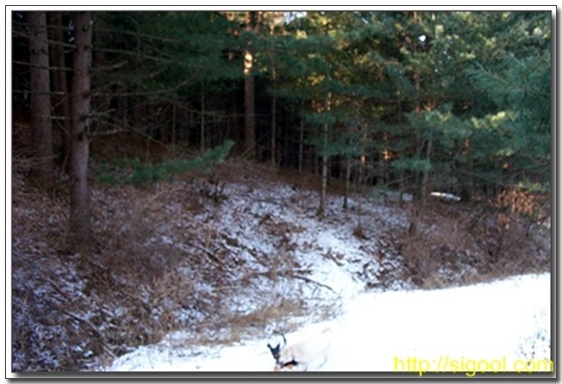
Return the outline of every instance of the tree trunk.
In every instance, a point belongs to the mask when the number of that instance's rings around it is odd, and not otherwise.
[[[350,157],[346,155],[345,158],[345,187],[344,198],[343,209],[347,211],[348,205],[348,197],[350,193],[350,189],[351,169],[351,161],[352,161]]]
[[[228,124],[229,136],[234,142],[243,147],[241,137],[241,128],[239,123],[238,100],[237,91],[232,91],[229,98],[229,115]]]
[[[273,83],[272,107],[271,128],[271,165],[275,167],[276,165],[276,111],[277,97],[276,80],[276,76],[275,69],[273,69],[272,79]]]
[[[171,132],[171,136],[172,152],[175,156],[176,152],[176,124],[177,108],[177,104],[174,103],[172,106],[172,111]]]
[[[328,166],[329,160],[329,156],[327,155],[328,137],[328,125],[326,122],[323,126],[323,137],[324,141],[323,145],[322,164],[322,173],[321,190],[320,203],[318,211],[318,216],[323,219],[325,210],[325,204],[327,192]],[[325,99],[324,111],[327,112],[330,110],[330,100],[331,96],[328,92]]]
[[[274,30],[274,23],[272,22],[270,26],[271,43],[269,56],[271,64],[272,97],[271,106],[271,165],[275,167],[276,165],[276,119],[277,97],[277,74],[275,64],[275,54],[273,42]]]
[[[30,55],[30,89],[31,129],[34,163],[32,177],[42,185],[48,187],[53,181],[53,151],[52,134],[50,120],[51,116],[50,86],[48,44],[47,24],[46,13],[38,11],[29,13],[30,35],[29,43]]]
[[[204,83],[205,82],[201,81],[201,93],[200,97],[201,105],[201,113],[200,134],[201,138],[200,139],[200,149],[201,153],[204,153],[206,147],[206,143],[205,130],[206,132],[205,123],[205,102]]]
[[[426,206],[425,205],[425,202],[430,193],[429,188],[429,181],[430,171],[428,170],[423,170],[421,190],[422,194],[421,199],[422,197],[422,207]],[[431,161],[432,147],[433,143],[433,139],[429,138],[427,142],[426,153],[426,159],[429,163]]]
[[[325,210],[325,204],[327,192],[328,165],[328,157],[325,153],[322,157],[322,169],[321,190],[320,203],[318,211],[318,216],[323,219]],[[324,131],[326,137],[327,135],[327,124],[325,124]]]
[[[249,42],[244,53],[244,84],[245,106],[245,151],[250,158],[255,158],[256,154],[255,137],[255,80],[252,72],[254,56],[253,55],[253,48]],[[255,32],[256,24],[256,11],[247,11],[246,30],[250,32]]]
[[[301,112],[300,126],[299,129],[299,144],[298,163],[299,173],[303,173],[303,165],[304,143],[304,121],[303,112]],[[304,107],[303,110],[304,112]]]
[[[66,74],[66,67],[64,49],[63,45],[55,44],[52,47],[52,54],[51,58],[53,67],[53,102],[55,115],[57,119],[55,125],[60,130],[62,169],[68,174],[70,174],[70,164],[69,160],[70,154],[70,137],[71,125],[70,106],[68,88]],[[63,22],[61,12],[49,12],[49,23],[55,27],[52,33],[52,39],[56,42],[64,43],[63,30]]]
[[[77,12],[75,16],[76,36],[76,49],[74,53],[72,91],[72,106],[71,110],[72,122],[71,153],[71,161],[72,171],[70,197],[70,223],[68,235],[68,244],[71,251],[78,252],[83,256],[89,255],[90,249],[90,201],[88,181],[88,163],[89,151],[88,130],[90,122],[90,68],[92,60],[92,12]]]
[[[420,116],[421,112],[421,96],[420,71],[416,70],[414,74],[414,83],[416,91],[416,95],[414,107],[414,111],[416,116]],[[416,153],[415,156],[416,159],[421,159],[424,142],[422,135],[422,133],[418,127],[415,132]],[[415,194],[417,199],[423,198],[422,183],[422,176],[420,172],[416,170],[415,175]]]

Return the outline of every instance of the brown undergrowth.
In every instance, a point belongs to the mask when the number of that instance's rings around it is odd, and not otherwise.
[[[404,259],[403,277],[422,288],[440,288],[449,286],[471,284],[519,274],[543,272],[550,270],[550,230],[542,224],[547,211],[544,206],[536,207],[543,219],[537,222],[537,216],[523,215],[521,211],[513,208],[517,203],[513,201],[506,202],[505,196],[501,195],[492,201],[469,205],[434,201],[427,201],[423,208],[418,202],[411,205],[409,230],[397,236],[397,251]]]
[[[92,185],[92,221],[94,252],[88,257],[70,253],[66,249],[65,236],[68,219],[68,197],[62,188],[56,192],[36,188],[27,181],[27,170],[23,161],[13,168],[12,196],[12,370],[18,372],[91,370],[138,346],[157,342],[172,330],[188,330],[201,344],[237,341],[253,329],[263,330],[265,323],[301,315],[306,309],[306,302],[277,290],[266,291],[246,303],[236,304],[233,298],[262,290],[269,282],[292,277],[283,272],[295,268],[289,244],[283,245],[283,231],[275,228],[285,223],[267,222],[272,238],[278,237],[279,255],[272,264],[270,256],[258,250],[244,248],[228,230],[219,225],[221,206],[229,197],[224,194],[222,182],[244,181],[249,189],[275,177],[271,170],[239,160],[217,166],[212,173],[199,171],[181,175],[171,182],[159,182],[151,185],[111,187],[100,185]],[[268,273],[263,273],[262,264],[267,266]],[[250,264],[249,258],[260,262]]]
[[[321,289],[327,286],[310,278],[311,271],[305,260],[297,260],[298,246],[293,238],[307,229],[297,221],[288,221],[266,209],[253,209],[257,204],[282,210],[288,206],[299,215],[314,212],[317,201],[310,191],[315,184],[304,175],[279,174],[277,170],[240,159],[231,159],[216,166],[212,171],[191,171],[169,180],[140,186],[123,185],[115,187],[93,183],[91,192],[94,253],[88,257],[68,252],[65,242],[69,201],[63,177],[60,188],[42,190],[28,181],[29,161],[14,159],[12,177],[12,243],[11,266],[12,370],[19,372],[94,370],[139,346],[158,342],[173,330],[188,332],[181,342],[212,345],[230,343],[261,334],[269,324],[281,324],[287,330],[296,323],[286,321],[318,311],[321,316],[331,316],[332,307],[321,308],[318,302],[304,302],[294,281]],[[390,225],[384,236],[375,235],[374,228],[358,223],[351,235],[370,249],[378,249],[372,263],[365,264],[361,277],[368,287],[385,287],[385,281],[404,279],[429,288],[477,281],[503,275],[548,269],[548,237],[522,220],[511,222],[508,231],[498,229],[507,222],[497,213],[511,214],[500,206],[494,211],[481,211],[472,206],[435,204],[427,208],[423,215],[411,216],[418,232],[396,236]],[[283,200],[278,199],[275,188],[290,190]],[[381,216],[376,227],[386,228],[385,215]],[[227,186],[235,183],[240,186],[236,193]],[[504,204],[514,195],[508,195],[499,204]],[[281,186],[279,177],[287,183]]]

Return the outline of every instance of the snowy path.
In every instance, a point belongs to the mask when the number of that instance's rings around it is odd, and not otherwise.
[[[394,371],[396,362],[406,362],[408,358],[426,359],[436,365],[439,359],[506,359],[509,363],[519,358],[550,359],[550,274],[518,276],[507,280],[467,287],[428,291],[405,291],[361,294],[347,301],[342,315],[333,320],[305,326],[297,332],[286,335],[289,343],[298,340],[315,340],[310,335],[326,327],[330,327],[333,336],[328,354],[328,362],[319,370],[326,371]],[[197,347],[199,354],[193,357],[193,348],[166,341],[154,346],[142,347],[116,360],[109,371],[272,371],[273,359],[266,345],[271,335],[264,335],[264,339],[251,341],[235,346],[220,348]],[[429,370],[436,370],[437,366],[430,366]]]

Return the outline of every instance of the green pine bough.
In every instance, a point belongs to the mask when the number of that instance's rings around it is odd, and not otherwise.
[[[137,157],[133,159],[122,159],[112,163],[100,162],[95,173],[95,180],[100,183],[107,184],[114,186],[126,184],[132,184],[137,185],[142,184],[153,183],[162,180],[172,181],[174,176],[191,170],[209,170],[215,165],[223,161],[228,155],[234,145],[233,141],[227,140],[221,145],[207,151],[202,155],[194,159],[189,160],[179,159],[174,159],[152,164],[144,163]]]

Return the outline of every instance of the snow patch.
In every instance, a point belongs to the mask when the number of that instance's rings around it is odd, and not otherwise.
[[[285,334],[287,342],[317,342],[320,329],[330,329],[330,347],[327,361],[318,371],[395,371],[397,359],[405,361],[409,357],[436,361],[444,357],[452,359],[493,359],[506,358],[508,362],[520,358],[550,359],[549,333],[550,325],[550,274],[520,276],[501,281],[465,287],[425,291],[419,290],[360,294],[344,303],[342,314],[334,319],[304,326],[296,332]],[[116,360],[109,371],[273,371],[274,362],[267,346],[270,335],[264,335],[263,339],[249,340],[242,344],[230,347],[213,347],[173,346],[170,337],[158,345],[142,347]]]

